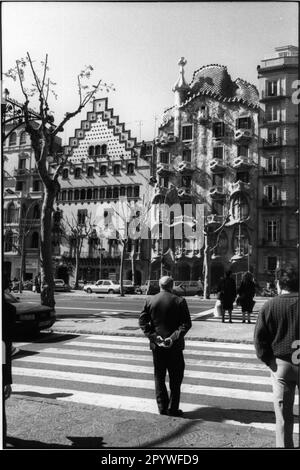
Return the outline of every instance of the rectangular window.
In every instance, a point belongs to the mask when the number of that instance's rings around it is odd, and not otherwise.
[[[277,187],[274,185],[267,185],[266,187],[265,185],[264,192],[267,199],[267,201],[271,203],[276,201],[277,199]]]
[[[271,81],[267,83],[267,96],[277,96],[278,94],[277,81]]]
[[[79,225],[84,225],[86,221],[87,211],[88,210],[84,209],[82,210],[78,210],[77,215],[78,226]]]
[[[19,162],[19,169],[25,169],[26,167],[26,159],[20,159]]]
[[[182,128],[182,141],[192,140],[193,136],[193,126],[191,125],[183,125]]]
[[[268,257],[267,260],[267,270],[270,271],[275,271],[277,267],[277,257]]]
[[[224,150],[225,149],[221,146],[219,147],[214,147],[213,150],[213,157],[214,159],[218,159],[223,160]]]
[[[236,181],[241,181],[247,183],[249,182],[249,172],[237,172],[236,177]]]
[[[268,173],[278,173],[279,169],[280,159],[277,157],[272,156],[268,158],[267,163],[267,169]]]
[[[217,138],[222,137],[225,135],[225,126],[224,122],[217,122],[213,123],[213,137]]]
[[[40,181],[38,180],[34,180],[33,183],[33,191],[40,191]]]
[[[16,184],[16,191],[22,191],[23,189],[24,182],[22,181],[17,181]]]
[[[267,223],[267,240],[270,242],[274,242],[278,241],[278,221],[274,220],[268,220]]]
[[[213,174],[212,182],[213,186],[219,186],[223,187],[223,182],[224,180],[222,175],[217,174]]]
[[[160,186],[163,187],[168,188],[169,182],[169,181],[168,177],[162,177],[164,178],[160,178]]]
[[[277,129],[268,129],[267,139],[268,143],[276,143],[278,140],[278,133]]]
[[[239,129],[251,129],[251,117],[244,117],[236,120],[236,128]]]
[[[160,152],[160,162],[165,164],[169,164],[169,152]]]
[[[238,155],[239,157],[243,157],[247,158],[248,157],[248,153],[249,149],[248,146],[246,146],[240,145],[242,146],[238,146]]]
[[[273,105],[269,106],[266,106],[266,111],[265,113],[267,122],[268,121],[279,121],[280,119],[280,107],[277,105]]]
[[[191,162],[191,150],[189,149],[184,149],[183,152],[183,161],[190,162]]]

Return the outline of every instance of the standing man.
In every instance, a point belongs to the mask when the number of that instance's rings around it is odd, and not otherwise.
[[[179,408],[181,383],[183,379],[185,366],[183,354],[184,344],[184,337],[187,332],[192,326],[189,310],[185,299],[179,297],[172,293],[174,280],[168,276],[164,276],[159,280],[160,293],[146,300],[144,307],[139,319],[139,324],[144,333],[150,339],[150,348],[153,354],[155,385],[156,398],[159,412],[160,414],[174,416],[182,416],[183,412]],[[165,382],[167,370],[169,375],[170,397],[169,397]]]
[[[220,282],[217,289],[217,294],[218,298],[221,302],[222,308],[222,322],[226,321],[225,320],[225,311],[228,311],[229,315],[229,323],[232,323],[232,316],[233,304],[236,297],[236,283],[232,275],[232,271],[228,270],[225,275],[225,278],[221,278]]]
[[[260,310],[255,329],[254,336],[254,341],[257,357],[269,367],[271,371],[273,390],[274,407],[276,419],[276,447],[282,447],[293,448],[293,428],[294,420],[293,409],[296,385],[299,391],[299,364],[297,364],[295,351],[297,347],[297,340],[299,340],[299,296],[298,273],[291,267],[287,267],[277,271],[277,291],[279,295],[266,302]]]

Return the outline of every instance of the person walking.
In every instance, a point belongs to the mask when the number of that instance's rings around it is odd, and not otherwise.
[[[299,295],[298,272],[292,267],[286,267],[277,271],[277,291],[279,295],[266,302],[261,309],[258,316],[254,333],[254,343],[257,357],[268,366],[271,372],[275,415],[276,419],[276,447],[294,448],[293,430],[294,420],[293,409],[296,386],[299,391],[299,359],[297,359],[296,349],[299,345]]]
[[[139,318],[139,325],[145,335],[150,341],[150,347],[153,357],[156,399],[159,413],[163,415],[178,416],[182,416],[183,412],[179,409],[181,384],[183,379],[185,366],[183,352],[185,346],[184,339],[185,335],[192,325],[188,306],[185,299],[178,296],[172,293],[174,281],[170,276],[164,276],[159,280],[160,292],[152,297],[147,299]],[[167,370],[169,377],[170,397],[165,384]]]
[[[226,321],[225,320],[225,311],[228,311],[229,317],[229,322],[232,323],[232,316],[233,304],[236,297],[236,283],[232,275],[231,270],[228,270],[225,275],[225,278],[222,277],[217,289],[217,298],[221,301],[222,311],[222,322]]]
[[[247,317],[248,323],[251,323],[251,315],[255,302],[253,299],[255,295],[256,291],[256,286],[254,282],[252,272],[246,272],[243,277],[240,285],[237,291],[238,296],[237,299],[237,304],[241,306],[242,312],[242,322],[245,323],[245,317],[247,313]]]

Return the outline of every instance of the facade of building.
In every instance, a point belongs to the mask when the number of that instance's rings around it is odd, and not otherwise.
[[[12,279],[21,279],[21,269],[23,273],[23,280],[33,279],[39,272],[40,227],[41,209],[43,197],[43,187],[36,167],[34,153],[31,144],[30,137],[25,131],[24,124],[19,125],[17,121],[10,121],[5,130],[9,137],[3,141],[3,161],[2,165],[3,171],[3,238],[4,272]],[[60,146],[61,139],[56,138],[57,146]]]
[[[298,106],[292,102],[292,94],[296,88],[293,84],[298,78],[298,48],[293,46],[277,47],[275,56],[262,60],[258,68],[259,90],[261,110],[259,124],[259,162],[260,168],[258,184],[258,217],[257,221],[258,233],[258,241],[256,257],[258,276],[258,281],[264,282],[273,281],[276,268],[286,263],[298,264],[299,218],[298,214],[299,202],[299,185]]]
[[[178,204],[182,209],[182,218],[170,213],[171,232],[169,240],[162,236],[162,230],[158,227],[158,236],[152,242],[152,277],[157,278],[163,272],[171,273],[177,280],[196,280],[203,277],[204,247],[209,245],[212,287],[215,287],[225,268],[231,267],[236,273],[254,268],[255,259],[250,248],[256,245],[256,223],[257,217],[255,191],[258,172],[258,92],[255,86],[239,78],[233,81],[225,67],[220,65],[205,66],[194,72],[192,80],[188,85],[183,74],[186,62],[183,57],[179,62],[180,76],[174,87],[174,106],[166,110],[163,116],[155,143],[153,202],[159,207],[162,203],[170,206]],[[180,229],[174,236],[174,231],[178,224],[195,224],[202,213],[197,211],[199,205],[203,207],[203,230],[208,236],[203,239],[198,235],[180,236]],[[186,216],[184,208],[187,204],[192,206],[192,217]]]
[[[150,263],[149,259],[148,244],[137,238],[133,240],[121,228],[115,232],[117,214],[125,222],[126,216],[124,208],[132,208],[138,203],[145,204],[150,173],[150,159],[152,152],[148,145],[138,146],[136,140],[120,121],[113,109],[109,107],[107,98],[94,100],[92,109],[81,123],[80,128],[75,130],[74,137],[69,138],[69,145],[64,148],[65,153],[69,153],[69,157],[62,171],[60,180],[61,190],[57,199],[57,208],[61,213],[61,219],[64,230],[56,249],[55,254],[59,265],[57,275],[71,282],[75,274],[75,246],[74,233],[72,241],[72,227],[82,227],[83,242],[79,262],[79,280],[94,281],[101,278],[119,279],[122,247],[122,241],[126,240],[124,270],[124,279],[131,279],[134,271],[134,279],[137,284],[145,281],[148,277]],[[120,201],[124,201],[125,206],[120,207]]]

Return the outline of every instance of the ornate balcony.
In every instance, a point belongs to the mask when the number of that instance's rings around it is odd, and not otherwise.
[[[215,158],[209,162],[209,167],[212,172],[214,171],[216,172],[225,171],[226,167],[226,165],[224,161],[220,159]]]
[[[239,128],[235,130],[234,136],[234,140],[237,142],[248,142],[253,137],[253,133],[252,129],[247,129]]]
[[[215,214],[209,214],[206,219],[206,223],[211,226],[218,225],[222,225],[222,224],[224,221],[224,216]]]
[[[230,196],[231,196],[238,192],[248,192],[250,189],[250,183],[248,183],[238,180],[240,181],[234,182],[236,183],[231,183],[230,188]]]
[[[158,175],[168,174],[173,172],[174,171],[172,166],[169,164],[162,163],[158,163],[156,172],[157,172]]]
[[[191,188],[185,187],[179,187],[177,192],[179,197],[181,198],[190,197],[191,197]]]
[[[212,186],[209,190],[209,195],[211,198],[215,198],[219,199],[225,197],[226,195],[224,187],[222,186],[214,185],[216,186]]]
[[[15,178],[17,176],[23,176],[28,175],[30,174],[30,170],[25,168],[21,168],[17,169],[14,169],[14,174]]]
[[[155,141],[156,145],[163,146],[164,146],[175,143],[177,139],[173,134],[168,134],[170,135],[163,135],[156,138]]]
[[[260,146],[261,148],[261,146],[265,148],[268,147],[266,148],[278,147],[282,145],[283,144],[281,136],[276,138],[262,139],[262,143]]]
[[[191,162],[188,162],[183,160],[183,161],[180,162],[177,168],[177,170],[181,173],[185,173],[189,174],[193,173],[195,168],[194,167]]]
[[[232,165],[234,169],[248,169],[252,167],[254,165],[252,161],[250,161],[248,157],[240,156],[233,160],[233,164]]]

